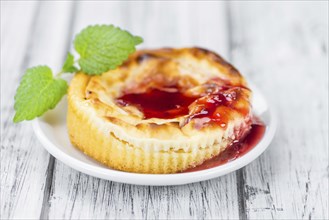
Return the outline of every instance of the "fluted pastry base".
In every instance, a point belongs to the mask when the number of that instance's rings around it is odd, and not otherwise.
[[[203,163],[206,160],[218,155],[229,144],[229,140],[223,140],[220,144],[216,144],[205,148],[199,148],[191,152],[184,152],[183,150],[175,151],[170,150],[166,152],[158,151],[146,151],[141,148],[135,147],[124,141],[120,140],[111,133],[107,134],[100,130],[98,128],[90,119],[91,119],[87,113],[77,108],[69,99],[67,122],[70,139],[73,144],[87,155],[108,166],[115,169],[124,171],[140,173],[151,173],[155,174],[168,173],[176,173]]]

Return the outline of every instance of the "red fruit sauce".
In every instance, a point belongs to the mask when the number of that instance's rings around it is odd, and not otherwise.
[[[197,99],[194,97],[189,97],[177,91],[173,92],[170,92],[157,89],[153,89],[144,93],[130,94],[126,94],[116,99],[117,103],[123,106],[133,105],[143,112],[144,116],[144,119],[155,118],[169,119],[174,118],[188,114],[189,112],[188,106]]]
[[[179,91],[179,89],[175,87],[161,88],[163,89],[151,88],[143,93],[131,93],[125,94],[116,99],[117,104],[124,106],[136,106],[144,115],[144,119],[155,118],[169,119],[181,116],[188,115],[186,123],[187,123],[194,118],[207,118],[224,128],[231,117],[231,110],[237,111],[244,115],[249,114],[249,105],[243,105],[244,99],[242,95],[242,87],[222,86],[216,85],[216,90],[196,97],[189,96]],[[236,140],[219,155],[208,160],[202,164],[184,171],[182,172],[189,172],[212,168],[226,163],[236,159],[242,156],[252,149],[262,138],[265,132],[266,126],[256,118],[251,126],[251,128],[246,135],[239,140]],[[188,109],[190,105],[192,108]]]
[[[151,88],[143,93],[131,93],[125,94],[116,99],[117,104],[124,106],[136,106],[144,115],[144,119],[155,118],[170,119],[186,115],[189,115],[187,122],[194,118],[209,118],[210,120],[219,124],[223,127],[227,124],[230,116],[230,109],[233,109],[245,115],[247,114],[249,110],[240,107],[236,108],[235,104],[240,100],[241,88],[237,87],[228,87],[224,86],[214,93],[206,94],[203,96],[188,96],[187,94],[180,92],[178,88],[174,87],[162,88],[163,89]],[[190,104],[194,105],[189,110],[189,108]]]
[[[222,152],[217,156],[214,157],[195,167],[186,170],[182,172],[190,172],[203,170],[219,166],[234,160],[244,155],[256,146],[262,138],[265,132],[266,128],[266,127],[263,123],[258,120],[257,122],[251,125],[251,128],[247,135],[241,139],[237,141],[235,141]]]

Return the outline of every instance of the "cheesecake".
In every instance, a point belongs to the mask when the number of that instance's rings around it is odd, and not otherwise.
[[[200,48],[163,48],[150,50],[140,50],[129,56],[128,60],[117,68],[99,75],[88,75],[81,73],[76,74],[70,84],[68,95],[68,103],[67,124],[69,136],[73,145],[89,156],[101,163],[111,168],[128,172],[160,174],[180,172],[197,166],[218,155],[233,143],[247,134],[251,126],[252,111],[251,100],[252,92],[249,88],[246,81],[239,71],[217,54],[211,51]]]

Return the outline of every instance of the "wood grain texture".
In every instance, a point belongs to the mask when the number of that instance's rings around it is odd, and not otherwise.
[[[113,1],[45,2],[1,1],[1,175],[1,190],[0,219],[28,218],[39,219],[222,219],[329,219],[328,180],[329,176],[328,155],[328,2],[247,2],[185,1],[175,2]],[[60,68],[68,50],[72,49],[73,36],[88,24],[111,23],[144,37],[143,48],[166,47],[200,46],[214,50],[232,62],[263,91],[276,110],[280,121],[278,132],[269,149],[259,158],[246,167],[234,173],[208,181],[180,186],[156,187],[127,185],[98,179],[76,171],[51,157],[36,139],[29,123],[13,125],[13,97],[20,78],[27,67],[40,64],[47,64],[56,71]]]
[[[45,189],[48,187],[46,183],[48,176],[53,174],[48,172],[49,161],[51,162],[49,154],[45,151],[37,140],[29,123],[13,124],[12,119],[14,115],[13,106],[13,99],[19,80],[26,68],[36,65],[45,64],[59,68],[64,59],[64,48],[66,44],[67,38],[65,34],[67,23],[69,4],[65,3],[58,4],[37,2],[25,2],[1,2],[1,119],[1,219],[30,218],[39,218],[43,206]]]
[[[269,149],[257,160],[242,170],[244,198],[247,218],[254,219],[328,219],[328,158],[328,37],[328,2],[295,2],[276,4],[265,2],[256,2],[247,4],[235,3],[231,6],[233,16],[232,20],[233,60],[243,73],[260,87],[270,100],[278,115],[279,121],[279,127],[275,138]]]

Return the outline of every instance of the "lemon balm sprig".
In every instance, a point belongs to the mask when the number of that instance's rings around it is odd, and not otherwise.
[[[16,92],[14,108],[16,112],[13,121],[16,123],[26,120],[31,120],[42,115],[47,111],[54,108],[67,92],[68,86],[67,82],[61,78],[63,73],[71,73],[82,72],[89,75],[99,75],[109,70],[116,68],[124,62],[131,53],[135,52],[137,45],[143,42],[142,38],[138,36],[134,36],[128,32],[112,25],[96,25],[89,26],[81,31],[75,38],[74,43],[74,47],[80,57],[75,61],[73,55],[69,52],[60,73],[59,71],[54,77],[52,70],[47,66],[38,66],[27,69]],[[80,65],[78,68],[76,64]]]

